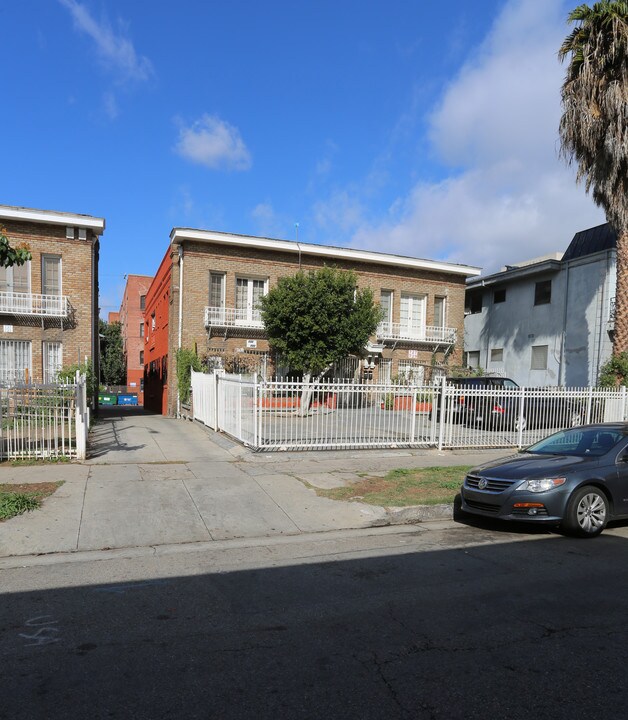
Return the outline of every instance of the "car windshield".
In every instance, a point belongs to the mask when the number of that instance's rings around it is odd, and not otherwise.
[[[610,451],[626,437],[626,433],[619,429],[597,428],[572,428],[552,435],[531,446],[524,451],[528,453],[548,455],[564,455],[585,457],[590,456],[599,457]]]

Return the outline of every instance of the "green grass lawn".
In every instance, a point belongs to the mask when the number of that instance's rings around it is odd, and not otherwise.
[[[345,487],[330,489],[317,489],[317,494],[332,499],[349,501],[354,500],[384,507],[401,507],[415,505],[430,505],[446,503],[453,503],[466,474],[473,466],[455,466],[451,467],[437,467],[414,469],[398,469],[390,471],[385,477],[366,477]]]
[[[57,490],[64,482],[43,482],[39,483],[12,484],[10,483],[0,484],[0,521],[6,520],[26,512],[39,508],[43,500]]]

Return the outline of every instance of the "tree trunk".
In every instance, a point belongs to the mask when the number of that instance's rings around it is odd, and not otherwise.
[[[613,344],[613,354],[618,355],[619,353],[628,351],[628,229],[617,236],[616,265],[616,269],[617,277],[616,281],[615,314]]]
[[[309,409],[316,385],[320,382],[322,378],[332,365],[330,364],[318,375],[312,379],[311,373],[305,373],[303,376],[303,384],[299,407],[296,408],[295,412],[297,416],[305,417],[308,413]]]

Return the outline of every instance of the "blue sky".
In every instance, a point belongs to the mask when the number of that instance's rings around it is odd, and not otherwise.
[[[91,214],[107,218],[101,249],[101,313],[118,307],[126,273],[153,274],[165,252],[173,225],[294,239],[297,221],[300,240],[384,251],[482,266],[487,272],[510,263],[566,248],[574,232],[605,221],[602,213],[573,181],[573,172],[558,159],[559,90],[564,71],[555,54],[568,29],[564,21],[575,0],[451,0],[445,5],[427,0],[244,1],[214,2],[195,0],[20,0],[0,7],[3,35],[0,203]]]

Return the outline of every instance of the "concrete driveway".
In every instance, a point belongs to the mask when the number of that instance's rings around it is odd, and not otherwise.
[[[390,524],[391,519],[386,509],[357,502],[340,502],[317,496],[315,488],[343,485],[365,473],[383,473],[394,468],[419,466],[477,464],[501,453],[493,451],[478,453],[438,453],[434,450],[398,451],[352,451],[255,454],[225,437],[216,434],[195,423],[150,414],[134,408],[112,408],[103,410],[90,435],[89,458],[85,463],[3,467],[3,481],[17,483],[62,480],[64,484],[44,503],[43,509],[0,523],[0,556],[21,555],[169,545],[343,530]]]

